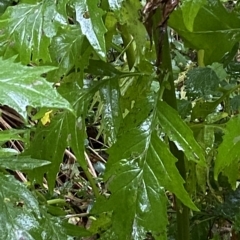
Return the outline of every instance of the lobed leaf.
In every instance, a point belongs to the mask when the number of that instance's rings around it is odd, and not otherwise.
[[[52,73],[52,75],[55,81],[59,81],[59,78],[71,71],[72,69],[80,67],[80,63],[82,55],[83,47],[85,51],[86,49],[85,45],[84,47],[84,42],[85,36],[81,33],[80,29],[75,26],[74,26],[63,29],[60,29],[57,34],[57,35],[53,37],[51,45],[49,49],[51,57],[53,62],[58,65],[58,69]]]
[[[30,146],[27,150],[25,154],[30,155],[34,158],[40,159],[44,159],[52,163],[50,164],[52,165],[38,169],[38,173],[31,171],[29,174],[30,179],[35,180],[39,183],[43,182],[42,181],[43,173],[47,173],[49,190],[52,191],[54,187],[57,173],[58,173],[60,164],[62,163],[64,152],[67,145],[67,140],[69,132],[67,130],[64,124],[65,124],[67,113],[63,111],[63,113],[56,115],[52,120],[49,125],[42,125],[40,122],[38,125],[33,139]]]
[[[54,67],[31,67],[23,66],[19,63],[14,63],[14,58],[3,60],[0,57],[0,66],[2,70],[0,74],[0,82],[1,86],[0,91],[0,104],[7,105],[15,110],[24,117],[26,117],[26,107],[29,106],[36,107],[59,108],[67,109],[72,111],[71,105],[62,97],[57,92],[53,87],[51,83],[48,82],[39,75],[43,74],[56,68]]]
[[[4,14],[0,18],[0,31],[3,33],[0,38],[1,42],[0,48],[5,57],[10,57],[14,55],[19,54],[20,61],[25,64],[27,64],[31,61],[36,62],[40,60],[45,62],[50,60],[48,49],[52,37],[56,35],[59,26],[67,24],[66,16],[64,16],[58,12],[58,8],[57,4],[53,1],[42,1],[35,4],[28,4],[22,3],[8,8]]]
[[[235,185],[238,175],[238,168],[237,168],[240,156],[239,147],[240,149],[240,136],[239,132],[240,126],[240,117],[236,115],[236,117],[230,119],[228,123],[226,125],[226,129],[225,134],[223,138],[223,140],[218,149],[218,153],[215,162],[214,173],[214,177],[216,181],[218,177],[221,171],[222,173],[228,177],[233,187],[235,187]]]
[[[187,73],[186,88],[186,92],[187,96],[194,99],[197,98],[208,98],[215,93],[215,96],[218,88],[219,88],[220,80],[216,74],[215,71],[208,67],[202,68],[198,67],[200,68],[195,68],[191,70]]]
[[[157,124],[157,117],[153,110],[155,99],[153,96],[149,96],[147,90],[138,94],[133,107],[129,113],[124,119],[119,129],[117,141],[109,150],[109,157],[104,178],[109,180],[108,184],[111,195],[109,199],[98,199],[93,211],[96,212],[113,211],[112,219],[113,223],[112,232],[114,234],[107,237],[114,240],[117,235],[119,239],[141,239],[146,237],[146,233],[150,232],[155,236],[161,237],[161,239],[167,239],[166,234],[167,217],[166,212],[167,205],[165,193],[165,189],[172,192],[185,204],[192,209],[197,210],[183,186],[184,181],[181,177],[175,165],[176,159],[170,152],[167,145],[160,139],[155,128]],[[138,83],[146,85],[146,80]],[[119,221],[119,219],[124,219],[124,221]],[[154,111],[158,111],[157,107]]]
[[[157,114],[159,119],[160,124],[163,129],[163,130],[167,135],[176,145],[179,149],[180,150],[182,150],[188,159],[196,162],[202,165],[203,166],[205,166],[205,157],[203,149],[201,148],[194,138],[193,134],[191,130],[184,121],[183,122],[177,112],[173,109],[166,103],[162,101],[159,101],[157,105],[158,110]]]
[[[1,213],[0,218],[0,230],[1,238],[6,239],[30,239],[28,240],[41,239],[45,240],[50,239],[69,239],[67,234],[61,223],[57,218],[53,218],[40,208],[39,204],[35,198],[25,185],[16,180],[13,176],[6,176],[0,173],[0,180],[2,184],[0,194],[1,204],[0,209]]]
[[[88,0],[79,0],[75,2],[76,19],[77,21],[80,25],[82,33],[86,36],[89,42],[94,49],[102,60],[106,61],[106,51],[105,40],[104,35],[107,31],[103,22],[102,17],[104,13],[102,9],[97,6],[97,2],[96,1]]]
[[[49,125],[42,126],[39,122],[34,138],[31,143],[31,145],[26,154],[28,154],[35,158],[41,159],[45,159],[51,162],[51,165],[46,168],[39,169],[37,174],[31,174],[31,177],[36,180],[42,182],[41,178],[44,173],[47,173],[48,179],[49,189],[53,190],[57,173],[59,171],[59,167],[62,162],[64,153],[66,147],[71,147],[74,153],[82,168],[84,169],[86,168],[86,164],[84,156],[85,124],[84,120],[86,115],[86,110],[88,105],[91,98],[91,91],[84,92],[76,83],[68,83],[66,84],[62,84],[59,90],[62,94],[66,98],[74,105],[77,113],[77,117],[70,112],[62,112],[55,115]],[[40,149],[37,152],[36,149]]]

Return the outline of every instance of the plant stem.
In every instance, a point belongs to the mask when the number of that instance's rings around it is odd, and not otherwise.
[[[121,32],[121,34],[124,46],[124,49],[126,49],[127,60],[128,64],[129,70],[131,70],[135,63],[136,58],[135,57],[135,53],[133,43],[132,36],[129,34],[125,25],[119,25],[119,27],[118,27]]]
[[[164,87],[163,81],[164,77],[162,74],[169,74],[168,79],[169,84],[171,89],[165,88],[163,95],[163,100],[171,106],[172,108],[177,109],[177,101],[175,91],[173,75],[171,61],[170,49],[168,37],[168,32],[166,31],[163,37],[163,42],[161,57],[162,61],[158,67],[160,67],[159,82],[162,83],[160,88]],[[176,198],[177,223],[177,233],[176,240],[190,240],[189,217],[189,208],[182,204],[180,200]],[[186,179],[186,172],[185,165],[184,156],[183,152],[178,150],[176,146],[173,142],[170,142],[170,150],[174,156],[179,160],[176,165],[180,173],[184,180]],[[159,47],[158,45],[160,37],[162,37],[160,34],[162,34],[157,26],[161,15],[158,11],[155,15],[154,23],[156,30],[154,33],[154,39],[157,55],[159,52]]]
[[[200,51],[199,49],[197,53],[198,61],[198,66],[200,67],[204,67],[205,66],[204,61],[204,51],[202,48]]]
[[[169,74],[168,82],[169,81],[171,88],[172,89],[165,89],[164,93],[163,98],[169,105],[175,109],[177,109],[177,104],[174,83],[171,62],[170,50],[169,46],[168,35],[166,31],[164,38],[163,53],[162,71],[163,69],[166,73],[166,70]],[[189,208],[182,204],[180,200],[176,199],[177,217],[177,239],[180,240],[189,240],[190,238],[189,219]],[[179,171],[179,172],[185,181],[186,178],[186,172],[185,165],[184,156],[183,152],[178,150],[176,146],[173,142],[170,142],[170,149],[172,153],[178,160],[177,164],[176,164]]]
[[[94,194],[96,198],[99,197],[100,193],[99,195],[99,190],[97,186],[96,185],[95,181],[92,176],[88,170],[89,169],[83,169],[84,173],[85,173],[88,180],[92,188]]]
[[[65,205],[66,204],[66,200],[62,199],[50,199],[52,200],[48,200],[47,203],[49,205],[58,204]]]

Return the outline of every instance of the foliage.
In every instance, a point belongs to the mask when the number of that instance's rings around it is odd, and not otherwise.
[[[240,212],[230,205],[234,202],[239,202],[237,183],[239,176],[239,122],[239,59],[237,54],[240,37],[239,6],[225,1],[215,0],[183,0],[177,7],[170,1],[106,0],[101,1],[83,0],[64,0],[54,1],[21,0],[17,2],[7,0],[0,2],[0,84],[0,101],[1,107],[0,128],[1,203],[2,208],[0,232],[4,239],[69,239],[95,236],[101,239],[185,239],[220,239],[221,229],[230,223],[233,227],[227,234],[238,237]],[[88,206],[85,211],[75,204],[76,199]],[[84,227],[76,226],[79,221]],[[92,152],[98,160],[92,159]],[[61,173],[65,178],[62,182]]]

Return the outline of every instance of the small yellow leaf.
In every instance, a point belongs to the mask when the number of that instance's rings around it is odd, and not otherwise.
[[[50,123],[50,114],[52,113],[52,109],[51,111],[46,112],[42,118],[41,119],[42,124],[45,125],[48,123]]]

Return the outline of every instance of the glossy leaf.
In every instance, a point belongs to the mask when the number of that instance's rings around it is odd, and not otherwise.
[[[14,0],[2,0],[0,3],[0,14],[3,14],[7,7],[12,5],[13,1]]]
[[[67,239],[68,237],[64,229],[56,218],[51,219],[49,215],[40,209],[40,207],[37,201],[32,194],[25,185],[16,180],[13,176],[5,176],[1,174],[0,179],[2,184],[0,196],[2,204],[0,208],[1,212],[0,220],[1,224],[0,230],[1,238],[6,239],[27,239],[31,240],[40,239],[46,240],[50,238],[53,239]]]
[[[203,49],[205,50],[204,55],[204,62],[206,65],[215,62],[219,62],[227,52],[230,52],[236,42],[238,42],[240,38],[240,34],[238,30],[240,23],[240,19],[238,15],[234,12],[229,12],[225,9],[220,1],[216,0],[208,0],[206,5],[200,8],[194,20],[193,30],[189,31],[184,21],[183,12],[180,8],[173,12],[169,20],[169,25],[177,31],[179,35],[183,38],[188,45],[198,50]]]
[[[86,36],[89,42],[94,49],[102,60],[106,60],[106,50],[104,34],[106,33],[106,29],[103,22],[102,17],[104,13],[102,9],[97,6],[97,2],[96,1],[88,0],[79,0],[75,2],[76,19],[80,25],[82,33]]]
[[[56,114],[52,120],[49,125],[44,126],[41,124],[39,124],[36,131],[35,136],[27,153],[28,154],[35,158],[41,159],[45,159],[51,162],[51,165],[46,168],[39,169],[37,176],[32,175],[33,179],[34,178],[38,177],[37,180],[41,179],[41,175],[47,172],[48,176],[48,182],[50,190],[52,190],[54,186],[57,172],[59,171],[59,167],[62,162],[64,153],[66,147],[71,147],[74,153],[82,168],[85,169],[86,167],[86,162],[84,156],[85,125],[84,118],[86,111],[86,107],[89,102],[91,96],[91,92],[87,92],[84,96],[83,93],[84,91],[76,84],[68,83],[70,84],[63,84],[58,90],[75,106],[75,110],[77,113],[77,117],[69,112],[64,112]],[[39,151],[35,151],[35,149],[39,149]]]
[[[14,170],[28,170],[40,167],[47,165],[51,164],[50,163],[49,161],[40,160],[38,159],[34,159],[30,157],[24,156],[14,156],[16,157],[11,157],[5,158],[1,157],[0,160],[0,167],[9,169]]]
[[[240,117],[238,116],[229,120],[229,121],[226,126],[226,129],[225,134],[223,138],[223,142],[219,145],[217,157],[215,161],[214,176],[215,179],[217,180],[219,173],[221,172],[229,178],[231,183],[236,182],[237,178],[235,170],[238,171],[236,167],[238,164],[240,156],[239,147],[240,149],[240,137],[239,133],[240,123]],[[232,171],[228,170],[232,169]],[[234,177],[235,179],[232,178]]]
[[[29,149],[26,152],[27,155],[31,155],[34,158],[40,159],[44,159],[52,163],[50,164],[52,165],[38,169],[38,174],[35,172],[31,172],[31,179],[35,179],[38,183],[42,182],[43,173],[47,173],[48,179],[48,185],[51,192],[55,184],[56,175],[59,170],[59,167],[62,162],[65,149],[67,146],[68,132],[64,126],[67,114],[68,113],[64,112],[55,116],[52,120],[50,124],[45,126],[39,123]],[[38,149],[38,151],[35,150]]]
[[[193,31],[193,27],[195,18],[199,10],[202,6],[206,4],[207,0],[184,0],[182,3],[181,7],[183,14],[183,21],[186,27],[189,31]]]
[[[120,107],[121,96],[120,89],[118,81],[110,81],[100,89],[100,93],[103,103],[102,122],[105,129],[105,133],[107,138],[110,143],[114,143],[116,140],[117,135],[122,119],[123,119],[122,114],[121,105]]]
[[[66,18],[57,11],[57,6],[54,2],[50,1],[44,1],[34,4],[18,4],[15,6],[9,7],[4,14],[0,17],[0,29],[3,34],[0,38],[2,43],[1,46],[1,52],[10,57],[8,52],[15,51],[19,54],[19,57],[22,63],[26,64],[31,61],[36,62],[40,60],[44,61],[49,61],[50,57],[48,52],[48,48],[52,37],[56,35],[59,26],[67,24]]]
[[[184,121],[183,122],[177,112],[164,102],[159,100],[158,105],[158,116],[160,124],[164,131],[168,136],[176,145],[179,149],[180,150],[184,151],[184,153],[188,159],[197,162],[202,165],[204,166],[205,164],[205,158],[204,153],[202,149],[198,144],[194,138],[193,134],[191,130]]]
[[[83,49],[82,50],[83,46],[85,36],[81,33],[80,29],[76,27],[70,27],[68,28],[60,29],[57,34],[53,39],[50,47],[50,51],[51,57],[54,63],[58,65],[59,67],[52,75],[52,80],[59,81],[59,78],[66,74],[70,71],[75,68],[76,69],[80,67],[84,67],[85,66],[80,66],[80,63],[82,55],[81,53]]]
[[[117,141],[109,150],[109,157],[106,170],[105,179],[109,179],[108,185],[111,195],[109,199],[103,199],[99,200],[94,208],[93,212],[109,211],[113,211],[112,219],[113,223],[112,232],[117,235],[120,239],[141,239],[145,237],[147,232],[152,232],[154,236],[161,236],[161,239],[166,239],[166,226],[167,222],[165,188],[175,193],[178,198],[186,205],[195,210],[197,209],[189,197],[183,186],[184,182],[179,173],[175,165],[176,159],[170,152],[167,145],[162,141],[155,131],[155,127],[157,123],[155,114],[149,114],[153,106],[154,99],[150,97],[146,99],[146,92],[136,98],[134,107],[124,120],[119,130]],[[109,239],[115,239],[113,234]],[[119,219],[124,219],[124,221],[119,221]]]
[[[7,105],[15,110],[24,117],[26,117],[26,106],[38,107],[61,108],[71,110],[71,105],[63,98],[62,98],[52,86],[52,85],[40,76],[40,75],[56,68],[52,67],[30,67],[24,66],[19,63],[14,63],[14,59],[2,60],[0,57],[0,65],[2,70],[0,74],[0,82],[1,86],[0,91],[0,103]]]
[[[4,158],[5,157],[15,156],[19,154],[20,153],[16,150],[11,148],[7,148],[3,147],[5,148],[0,148],[0,157]]]
[[[120,9],[122,5],[122,2],[123,4],[124,0],[108,0],[109,5],[110,9],[111,9],[115,11]]]

